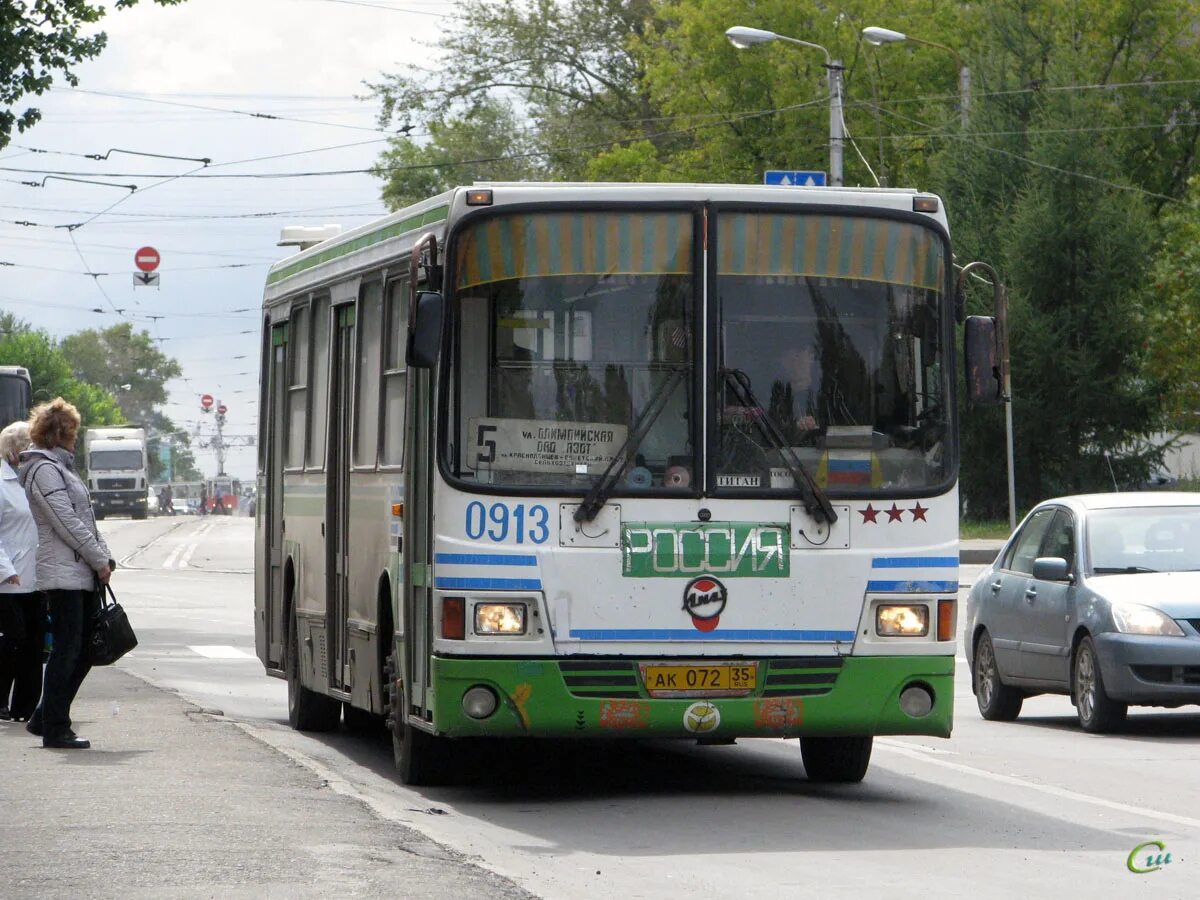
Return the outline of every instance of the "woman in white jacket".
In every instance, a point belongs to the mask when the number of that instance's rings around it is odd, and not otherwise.
[[[35,569],[38,533],[25,492],[19,482],[16,467],[19,463],[18,455],[30,445],[30,430],[27,422],[15,422],[0,431],[0,633],[0,719],[28,720],[38,705],[42,687],[42,656],[45,637],[45,600],[37,590]]]
[[[99,605],[96,583],[108,584],[114,562],[97,528],[89,492],[74,469],[74,449],[81,422],[77,409],[60,397],[35,409],[30,420],[32,446],[21,454],[20,479],[25,489],[38,530],[37,577],[39,588],[46,593],[54,644],[45,672],[42,701],[25,728],[42,738],[44,748],[87,749],[91,744],[71,731],[70,705],[91,667],[83,644]]]

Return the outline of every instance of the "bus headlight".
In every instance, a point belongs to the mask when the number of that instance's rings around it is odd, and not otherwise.
[[[927,605],[882,605],[876,608],[876,633],[880,636],[926,636],[929,631],[929,611]]]
[[[480,603],[475,606],[475,633],[483,635],[501,634],[512,635],[522,635],[526,633],[526,605],[522,603]]]

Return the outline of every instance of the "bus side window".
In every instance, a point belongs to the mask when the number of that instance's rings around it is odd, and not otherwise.
[[[328,400],[329,347],[330,317],[329,296],[316,297],[310,308],[313,334],[311,379],[314,383],[308,428],[309,432],[307,455],[308,468],[320,469],[324,466],[326,445],[326,423]]]
[[[399,467],[403,462],[406,373],[405,357],[407,340],[408,280],[402,279],[390,285],[387,307],[387,327],[385,354],[382,455],[380,464]]]
[[[307,409],[308,351],[308,307],[293,308],[291,313],[290,338],[286,348],[290,359],[287,364],[288,376],[288,412],[287,443],[285,451],[285,465],[289,468],[299,468],[303,466],[305,445]]]
[[[361,344],[358,365],[358,379],[354,465],[359,466],[374,467],[377,459],[379,439],[381,359],[383,323],[383,286],[379,281],[362,286],[358,324]]]

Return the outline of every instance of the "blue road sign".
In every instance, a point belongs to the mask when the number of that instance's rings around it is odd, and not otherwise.
[[[764,185],[813,187],[818,186],[826,186],[826,173],[822,171],[784,170],[769,170],[764,173]]]

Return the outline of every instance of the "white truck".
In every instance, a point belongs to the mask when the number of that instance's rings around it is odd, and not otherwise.
[[[122,426],[89,428],[86,434],[86,462],[89,488],[92,495],[96,518],[101,519],[108,514],[127,514],[136,519],[146,519],[148,512],[149,477],[145,430],[139,427]]]

